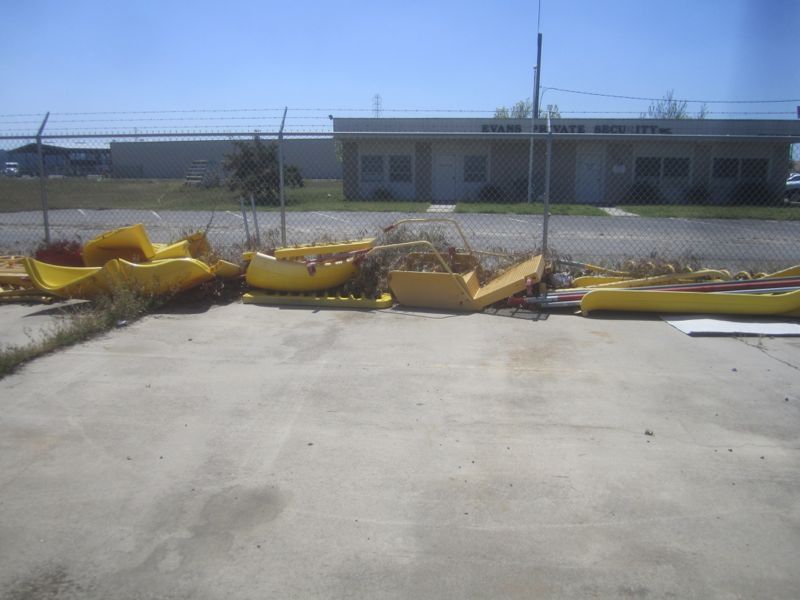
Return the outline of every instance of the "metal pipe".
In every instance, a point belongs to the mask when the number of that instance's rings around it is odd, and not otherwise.
[[[45,164],[44,160],[42,144],[42,134],[50,114],[48,110],[45,116],[36,135],[36,139],[39,169],[40,193],[43,217],[43,222],[45,237],[45,243],[49,245],[51,240],[50,235],[48,205],[46,182]]]
[[[281,240],[282,246],[286,246],[286,219],[285,202],[284,179],[283,152],[283,142],[285,119],[289,107],[285,107],[279,133],[278,142],[279,193],[280,201],[281,227]]]

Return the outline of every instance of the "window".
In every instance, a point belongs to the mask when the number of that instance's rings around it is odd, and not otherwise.
[[[648,178],[646,177],[657,178],[660,176],[661,164],[661,159],[657,157],[640,157],[636,158],[635,173],[636,178]]]
[[[473,183],[482,183],[487,181],[487,157],[483,155],[464,156],[464,182]]]
[[[713,165],[713,177],[720,179],[736,179],[738,174],[738,159],[724,158],[715,158]]]
[[[411,156],[407,155],[394,155],[389,157],[389,182],[412,182],[411,160]]]
[[[663,176],[666,178],[689,178],[690,162],[688,158],[667,157],[663,159]]]
[[[383,181],[383,156],[377,155],[365,155],[361,157],[361,180],[364,182],[379,182]]]
[[[768,172],[768,161],[765,159],[741,159],[741,178],[745,180],[758,181],[766,181]]]

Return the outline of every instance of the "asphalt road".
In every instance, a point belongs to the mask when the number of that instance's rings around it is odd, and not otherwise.
[[[560,254],[587,261],[615,261],[630,258],[692,259],[709,266],[739,269],[776,267],[800,263],[800,221],[686,219],[623,217],[552,216],[549,223],[549,247]],[[478,249],[534,250],[542,245],[542,216],[512,215],[344,212],[288,212],[287,217],[287,238],[290,243],[308,242],[326,237],[350,238],[365,235],[375,235],[384,227],[403,218],[442,217],[455,219],[460,223],[473,246]],[[145,224],[153,241],[169,241],[206,226],[210,220],[209,239],[219,249],[234,249],[245,241],[244,219],[240,213],[224,211],[212,215],[207,211],[89,210],[70,209],[49,212],[52,239],[79,237],[83,242],[107,230],[139,222]],[[41,212],[0,213],[0,251],[17,253],[29,252],[44,237]],[[258,216],[262,242],[269,238],[279,241],[280,214],[262,211]],[[253,231],[252,215],[248,227]]]

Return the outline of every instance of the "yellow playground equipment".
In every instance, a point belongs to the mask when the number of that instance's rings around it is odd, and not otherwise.
[[[86,243],[82,251],[83,262],[86,267],[100,267],[110,260],[119,258],[131,262],[141,262],[174,258],[196,258],[208,253],[210,248],[204,234],[200,232],[195,233],[180,241],[170,244],[164,244],[152,243],[142,224],[137,224],[117,229],[102,234]]]
[[[455,272],[429,241],[419,241],[377,246],[371,251],[412,246],[425,246],[428,250],[428,256],[442,267],[442,272],[406,270],[394,270],[389,272],[388,285],[399,303],[406,306],[463,311],[478,311],[540,282],[544,271],[545,262],[540,254],[513,266],[481,287],[477,270],[478,261],[463,232],[456,221],[449,219],[406,219],[396,222],[392,228],[404,223],[441,222],[452,224],[457,229],[467,253],[454,262]]]
[[[538,283],[543,275],[544,261],[541,256],[536,256],[515,265],[481,287],[479,280],[479,262],[458,223],[451,219],[435,218],[431,219],[406,219],[394,223],[387,231],[402,224],[441,222],[451,224],[457,229],[466,252],[449,256],[449,263],[429,241],[421,240],[375,246],[375,238],[366,238],[361,240],[277,249],[274,256],[258,253],[245,253],[244,258],[250,262],[245,275],[248,284],[255,288],[284,293],[302,293],[335,290],[357,274],[359,261],[373,252],[405,248],[424,248],[425,252],[413,252],[407,255],[407,269],[389,271],[387,284],[398,302],[406,306],[463,311],[477,311]],[[290,303],[344,306],[346,298],[333,292],[310,297],[260,293],[245,297],[246,302],[283,304]],[[352,299],[358,306],[365,306],[361,299]],[[316,260],[307,260],[311,256],[318,256]],[[438,270],[430,271],[431,264]]]
[[[113,259],[107,262],[101,267],[68,267],[46,264],[31,258],[24,258],[23,262],[25,269],[33,284],[38,290],[64,298],[81,298],[88,299],[109,291],[115,286],[126,285],[139,292],[157,295],[182,291],[214,278],[214,273],[211,267],[201,261],[190,258],[165,259],[150,263],[137,264],[121,259]]]
[[[256,288],[286,292],[303,292],[322,291],[336,288],[342,285],[357,273],[357,267],[354,261],[357,255],[352,255],[344,259],[339,260],[302,262],[291,260],[280,260],[273,256],[260,253],[245,253],[244,258],[250,261],[245,273],[245,278],[248,285]]]
[[[648,290],[614,289],[592,289],[581,300],[580,307],[584,316],[594,311],[601,310],[672,313],[725,314],[750,315],[778,315],[797,316],[800,312],[800,290],[775,294],[758,294],[711,292],[683,292]]]

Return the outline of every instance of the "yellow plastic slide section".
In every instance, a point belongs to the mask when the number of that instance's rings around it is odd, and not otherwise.
[[[529,278],[534,284],[540,282],[544,268],[544,262],[540,255],[516,265],[489,282],[480,288],[475,272],[471,271],[466,274],[404,271],[390,271],[388,280],[390,289],[400,304],[408,306],[449,310],[468,311],[478,311],[525,289]]]
[[[171,258],[187,258],[191,256],[190,249],[190,243],[186,240],[182,240],[172,244],[153,244],[154,254],[151,260],[161,260]]]
[[[119,259],[110,260],[102,267],[64,267],[40,262],[27,257],[24,261],[26,271],[37,289],[63,298],[91,298],[110,290],[116,285],[125,284],[140,292],[160,295],[184,290],[214,278],[211,269],[200,261],[188,258],[164,260],[152,263],[138,264]]]
[[[384,293],[378,298],[371,298],[348,296],[344,296],[337,294],[321,293],[277,293],[257,290],[243,294],[243,303],[248,304],[277,305],[288,305],[343,308],[376,309],[390,308],[393,304],[393,300],[390,294]]]
[[[211,270],[215,277],[222,279],[233,279],[242,275],[242,271],[239,265],[220,259],[211,266]]]
[[[594,289],[584,296],[581,302],[581,310],[584,316],[594,311],[601,310],[671,313],[760,315],[779,315],[800,310],[800,290],[781,294],[733,294],[721,292],[682,292],[606,289]]]
[[[177,258],[199,257],[206,254],[211,250],[204,232],[197,232],[188,236],[184,239],[171,244],[152,243],[142,224],[136,224],[131,226],[121,228],[104,233],[90,241],[83,247],[83,257],[84,265],[88,267],[102,266],[110,260],[118,258],[134,262],[139,262]]]
[[[285,259],[316,255],[322,255],[343,253],[371,249],[375,244],[375,238],[363,238],[365,239],[314,245],[307,245],[279,248],[275,250],[274,256],[278,259]]]
[[[142,224],[136,224],[131,226],[121,228],[104,233],[86,243],[83,249],[83,259],[85,267],[101,267],[110,260],[120,258],[133,262],[152,260],[156,252]]]
[[[136,264],[121,259],[111,262],[109,271],[118,270],[114,275],[115,281],[124,281],[133,288],[139,291],[156,295],[175,293],[189,289],[214,278],[211,268],[201,261],[190,258],[163,259],[152,263]]]
[[[473,297],[479,286],[475,272],[471,271],[464,275],[457,273],[401,271],[390,271],[388,277],[388,284],[398,303],[405,306],[458,311],[471,311],[476,310],[473,306]]]
[[[250,261],[245,274],[248,285],[257,288],[280,291],[295,292],[321,291],[336,288],[341,285],[356,274],[357,268],[352,259],[330,262],[321,262],[315,265],[313,275],[304,263],[286,260],[277,260],[275,257],[260,253],[251,254]]]
[[[518,292],[525,290],[529,278],[534,285],[541,280],[545,265],[544,258],[540,255],[515,265],[481,287],[474,299],[474,303],[482,309],[500,300],[505,299]]]
[[[26,271],[34,286],[41,291],[65,298],[90,298],[104,292],[108,289],[106,279],[100,275],[101,267],[70,267],[54,265],[38,261],[31,258],[24,258],[23,263]]]

